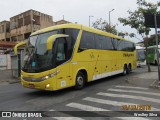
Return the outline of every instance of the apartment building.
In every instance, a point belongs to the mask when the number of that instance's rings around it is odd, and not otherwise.
[[[0,41],[10,41],[10,22],[8,21],[4,21],[0,22]]]
[[[22,41],[26,39],[28,39],[28,37],[29,37],[31,33],[43,28],[48,27],[53,25],[53,20],[52,16],[46,14],[33,10],[29,10],[20,14],[10,18],[10,41],[13,42],[17,42]]]

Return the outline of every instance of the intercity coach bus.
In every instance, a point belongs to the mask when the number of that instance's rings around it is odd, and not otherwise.
[[[148,53],[149,63],[153,63],[153,64],[157,65],[157,53],[156,52],[157,46],[156,45],[154,46],[149,46],[148,49]],[[158,53],[160,53],[160,45],[158,45]],[[160,55],[158,56],[160,57]],[[159,59],[160,62],[160,58]]]
[[[21,45],[26,44],[26,54],[24,64],[21,71],[21,82],[24,87],[45,90],[49,90],[53,91],[73,86],[77,89],[80,89],[84,87],[86,83],[92,81],[100,79],[106,77],[122,73],[123,75],[130,73],[130,71],[136,68],[136,55],[135,44],[122,38],[112,34],[99,30],[81,25],[75,24],[64,24],[60,25],[51,27],[40,30],[36,32],[32,33],[28,41],[23,43],[19,43],[14,49],[16,55],[17,49],[16,51],[17,47]]]
[[[136,46],[137,60],[137,67],[140,67],[146,65],[146,52],[145,47],[137,46]]]

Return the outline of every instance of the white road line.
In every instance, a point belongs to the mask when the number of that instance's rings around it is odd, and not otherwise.
[[[152,120],[150,119],[149,119],[141,117],[113,117],[115,118],[123,120]]]
[[[76,117],[51,117],[58,120],[86,120],[81,118]]]
[[[138,87],[126,86],[116,86],[114,87],[125,88],[137,89],[144,90],[148,90],[150,88]]]
[[[74,108],[80,109],[86,111],[111,111],[109,110],[100,108],[87,105],[85,105],[77,103],[70,103],[65,106],[68,106]]]
[[[109,89],[106,91],[111,91],[120,92],[124,92],[129,93],[127,92],[132,93],[138,93],[142,94],[151,95],[160,96],[160,93],[157,93],[153,92],[155,93],[151,92],[146,92],[133,90],[129,90],[115,89]]]
[[[52,117],[53,119],[60,120],[86,120],[78,117],[77,117]],[[50,110],[48,111],[56,111],[52,109]],[[63,113],[62,113],[63,115],[65,114]]]
[[[79,104],[79,103],[69,103],[69,104],[67,104],[66,106],[73,107],[74,108],[80,109],[85,111],[111,111],[112,110],[102,109],[102,108],[92,107],[93,106],[83,105],[83,104]],[[125,117],[113,117],[113,118],[117,118],[122,120],[127,120],[130,119],[130,117],[129,118],[125,118]],[[137,120],[138,119],[138,120],[149,120],[149,119],[143,118],[141,119],[141,117],[137,117],[134,119],[133,120]],[[131,117],[131,118],[134,118],[134,117]],[[140,119],[137,118],[140,118]],[[132,120],[132,119],[131,120]]]
[[[99,95],[112,97],[117,97],[128,98],[140,100],[151,102],[160,103],[160,99],[157,99],[146,97],[139,96],[135,95],[137,96],[132,95],[128,95],[116,94],[106,93],[100,92],[96,94]]]
[[[138,105],[136,103],[122,102],[115,101],[107,100],[96,98],[91,97],[87,97],[82,100],[84,100],[94,102],[103,104],[116,106],[129,105]],[[160,109],[154,108],[152,106],[152,110],[155,111],[160,111]]]

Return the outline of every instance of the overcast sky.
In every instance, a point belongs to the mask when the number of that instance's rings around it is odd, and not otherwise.
[[[120,31],[127,32],[131,33],[132,32],[136,34],[136,30],[129,28],[131,27],[125,27],[117,21],[119,17],[128,17],[127,10],[134,10],[137,8],[136,1],[138,0],[0,0],[0,21],[7,20],[11,19],[9,18],[11,17],[28,10],[31,9],[36,10],[49,15],[53,16],[53,20],[55,21],[60,20],[62,19],[64,14],[65,21],[66,20],[74,23],[76,22],[80,24],[87,25],[88,27],[89,21],[89,16],[93,16],[95,17],[91,18],[91,22],[93,22],[100,18],[109,21],[109,11],[113,9],[115,9],[111,14],[111,23],[114,24],[118,24],[117,28],[119,32]],[[145,0],[147,1],[156,3],[159,0]],[[141,39],[143,39],[138,35],[136,36]],[[139,40],[135,39],[133,39],[137,42]]]

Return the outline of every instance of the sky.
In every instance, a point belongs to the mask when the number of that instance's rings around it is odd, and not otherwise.
[[[109,10],[110,12],[113,8],[115,10],[110,13],[111,24],[116,26],[117,24],[116,29],[121,32],[135,33],[138,38],[142,39],[140,35],[137,34],[136,30],[131,28],[128,26],[123,26],[118,20],[119,17],[128,17],[128,15],[127,11],[129,10],[133,11],[137,9],[136,1],[138,0],[0,0],[0,21],[7,20],[16,15],[31,9],[47,14],[53,16],[53,21],[57,21],[63,19],[63,14],[65,20],[75,23],[76,21],[78,24],[82,24],[88,26],[89,26],[89,16],[93,16],[95,17],[91,17],[91,23],[95,21],[100,18],[104,20],[109,21]],[[135,38],[131,38],[127,37],[127,39],[130,39],[136,42],[137,42],[141,41]],[[146,0],[147,2],[151,2],[155,3],[159,0]],[[150,34],[154,34],[154,30],[152,30]]]

